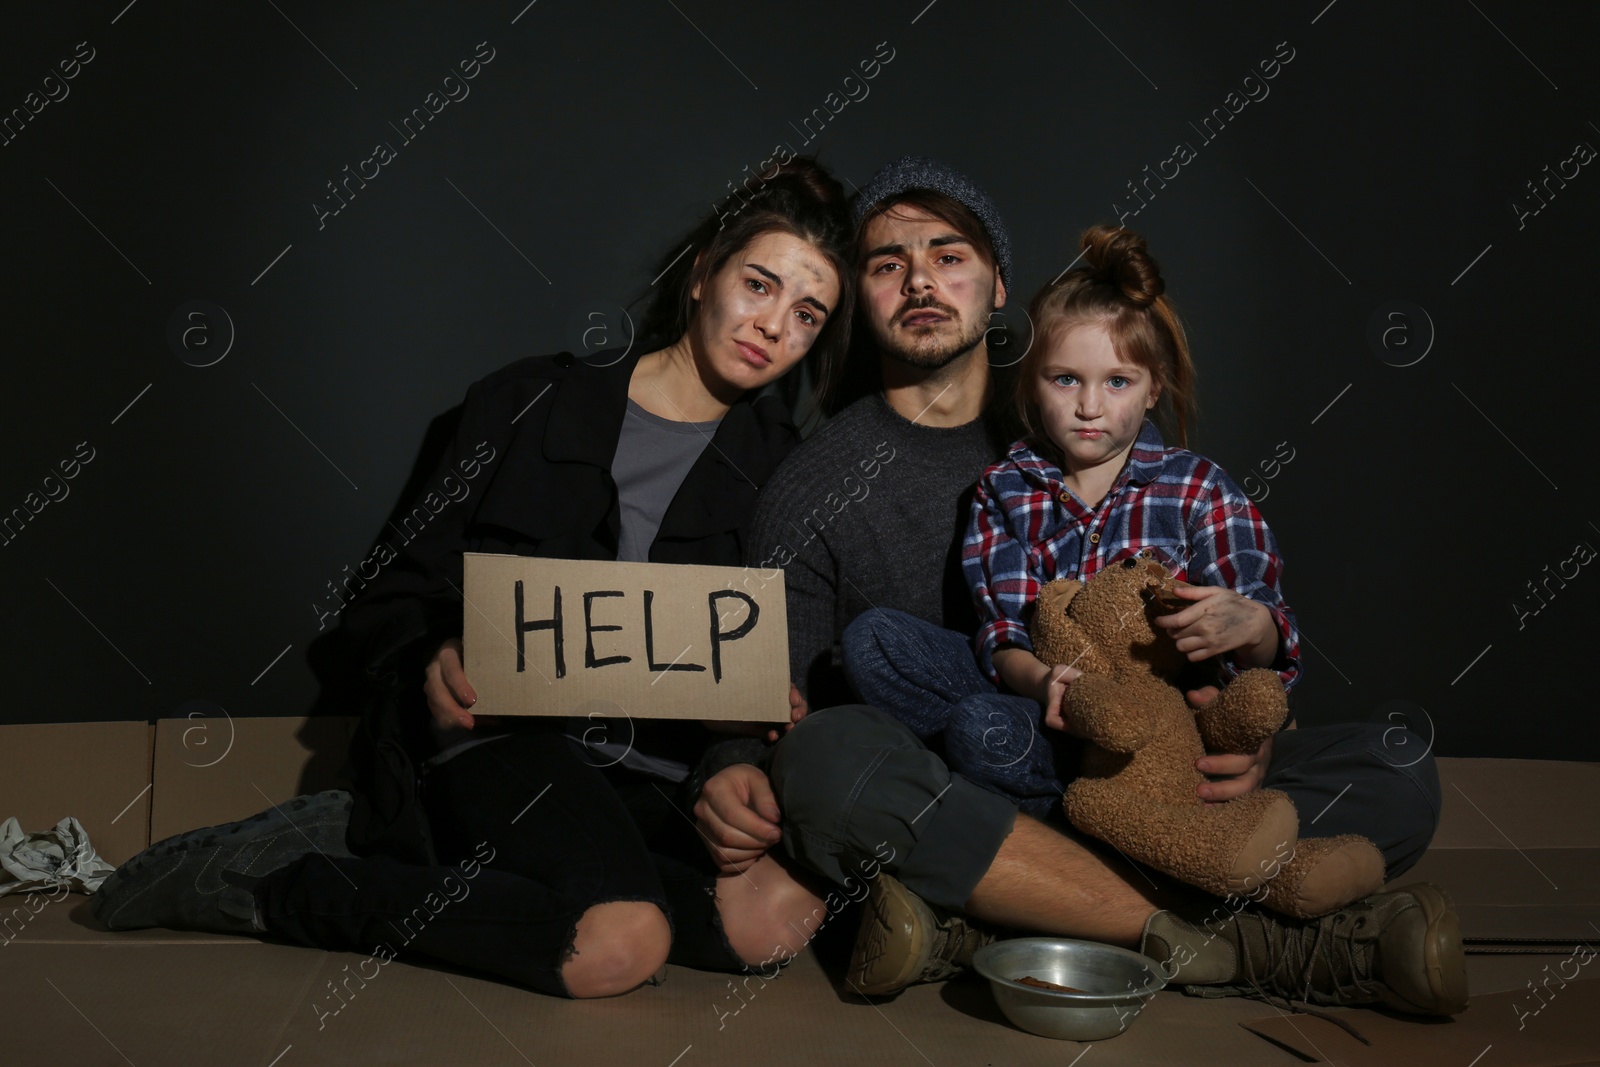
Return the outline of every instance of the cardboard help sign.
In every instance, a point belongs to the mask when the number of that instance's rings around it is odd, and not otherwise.
[[[789,684],[787,626],[782,571],[688,565],[570,560],[469,552],[464,554],[464,667],[478,695],[475,715],[563,715],[598,713],[646,718],[778,721],[787,717]]]

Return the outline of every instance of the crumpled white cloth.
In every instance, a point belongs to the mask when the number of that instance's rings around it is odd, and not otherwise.
[[[65,817],[51,830],[24,834],[16,817],[6,819],[0,826],[0,895],[67,885],[86,893],[93,893],[116,868],[99,857],[90,843],[87,832],[75,817]]]

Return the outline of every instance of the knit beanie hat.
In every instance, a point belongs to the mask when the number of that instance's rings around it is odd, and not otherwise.
[[[942,193],[961,203],[974,213],[983,224],[993,246],[997,266],[1007,289],[1011,288],[1011,252],[1008,232],[994,203],[982,189],[963,174],[941,163],[926,157],[904,156],[880,168],[860,191],[854,206],[854,220],[858,227],[864,217],[882,202],[909,190],[926,189]]]

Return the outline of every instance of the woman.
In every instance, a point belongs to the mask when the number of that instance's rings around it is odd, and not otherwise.
[[[757,490],[798,438],[781,402],[753,394],[809,357],[827,366],[843,354],[852,296],[843,190],[818,164],[801,158],[769,172],[735,215],[713,213],[691,235],[698,254],[669,273],[646,328],[669,343],[580,361],[567,354],[521,359],[469,388],[457,435],[428,486],[486,474],[480,495],[403,521],[406,544],[344,614],[344,625],[380,695],[362,721],[346,770],[357,791],[304,797],[242,823],[193,832],[154,846],[116,872],[96,897],[96,914],[113,929],[156,925],[270,934],[320,947],[371,952],[374,967],[406,951],[506,978],[552,994],[585,997],[622,993],[654,977],[666,962],[737,971],[798,952],[789,922],[811,914],[820,902],[769,854],[747,870],[717,878],[690,819],[671,797],[711,738],[700,723],[612,724],[621,735],[560,719],[474,720],[475,695],[461,657],[463,551],[739,566]],[[752,717],[799,719],[805,707],[793,693],[789,709],[752,709]]]

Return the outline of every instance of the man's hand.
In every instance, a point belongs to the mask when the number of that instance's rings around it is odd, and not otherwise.
[[[775,725],[769,721],[701,720],[702,725],[713,732],[749,737],[761,737],[770,742],[774,742],[808,714],[808,705],[792,682],[789,697],[789,720]]]
[[[782,724],[781,729],[775,727],[767,736],[767,740],[775,742],[779,737],[801,721],[809,712],[808,702],[801,694],[796,685],[791,682],[789,697],[790,713],[789,723]]]
[[[694,808],[697,823],[716,867],[724,873],[740,872],[752,865],[782,836],[779,827],[780,813],[767,775],[752,764],[736,764],[724,769],[707,781]]]
[[[1272,614],[1265,606],[1226,587],[1175,583],[1172,592],[1193,604],[1171,615],[1158,616],[1154,621],[1174,638],[1177,649],[1193,662],[1237,650],[1242,661],[1255,666],[1268,666],[1276,656],[1279,636]]]
[[[1197,787],[1196,794],[1210,806],[1225,802],[1259,788],[1265,777],[1271,756],[1273,737],[1269,736],[1254,755],[1225,754],[1205,756],[1196,761],[1195,766],[1202,774],[1228,776],[1224,780],[1203,783]],[[1218,696],[1219,690],[1216,686],[1206,686],[1199,689],[1188,691],[1185,696],[1192,708],[1199,709]]]
[[[789,682],[789,722],[781,723],[765,732],[767,741],[776,741],[798,725],[798,722],[811,713],[811,707],[805,701],[805,697],[800,696],[800,686],[795,685],[794,681]]]

